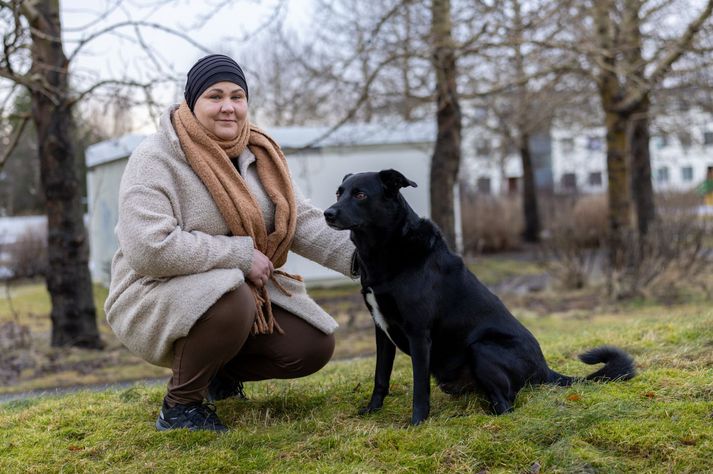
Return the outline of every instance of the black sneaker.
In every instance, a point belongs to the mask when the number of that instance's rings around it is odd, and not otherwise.
[[[228,431],[216,414],[214,406],[207,404],[197,403],[185,405],[178,404],[173,407],[169,407],[164,401],[158,418],[156,422],[156,428],[160,431],[185,428],[191,431],[204,430],[220,432],[224,432]]]
[[[243,383],[239,380],[233,378],[224,374],[219,374],[214,377],[209,384],[208,391],[206,398],[208,402],[213,402],[233,397],[236,397],[240,399],[247,400],[244,390]]]

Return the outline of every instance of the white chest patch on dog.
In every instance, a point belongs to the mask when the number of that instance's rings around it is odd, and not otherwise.
[[[385,320],[380,310],[373,292],[371,288],[368,288],[368,291],[365,295],[366,300],[370,307],[372,317],[375,323],[387,336],[393,343],[394,341],[389,334],[388,329],[388,325]]]

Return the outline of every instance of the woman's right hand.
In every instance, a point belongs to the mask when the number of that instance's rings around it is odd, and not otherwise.
[[[259,288],[263,287],[267,282],[275,269],[269,258],[257,249],[253,249],[253,257],[251,267],[246,276],[247,280]]]

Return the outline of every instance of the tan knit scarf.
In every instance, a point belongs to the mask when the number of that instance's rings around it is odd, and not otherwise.
[[[233,235],[252,237],[255,247],[270,259],[276,269],[285,263],[295,233],[297,212],[295,198],[285,157],[277,143],[265,133],[245,120],[244,125],[235,139],[226,141],[216,136],[200,124],[184,100],[171,118],[182,148],[190,165],[208,189]],[[265,191],[275,206],[275,218],[274,231],[269,235],[261,208],[249,190],[244,179],[229,158],[239,156],[247,146],[255,156],[258,176]],[[267,287],[257,288],[248,281],[255,296],[257,311],[253,332],[263,334],[276,331],[283,333],[273,316]],[[272,281],[282,291],[289,294],[272,275]],[[296,279],[302,278],[278,271],[274,271]]]

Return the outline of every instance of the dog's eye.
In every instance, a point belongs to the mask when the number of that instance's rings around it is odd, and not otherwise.
[[[366,199],[367,195],[365,193],[361,192],[358,192],[354,194],[354,198],[358,200],[361,200]]]

